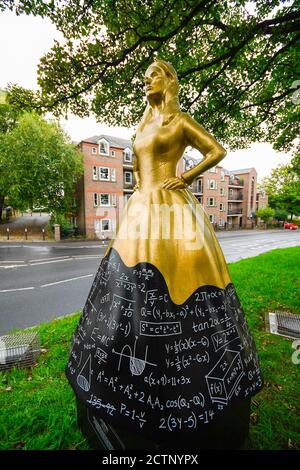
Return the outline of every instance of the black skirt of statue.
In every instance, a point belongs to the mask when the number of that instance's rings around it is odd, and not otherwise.
[[[73,338],[70,357],[66,370],[67,377],[79,400],[113,426],[159,441],[204,432],[215,422],[219,422],[232,409],[235,414],[237,403],[249,402],[249,398],[261,389],[262,382],[255,345],[247,325],[243,311],[232,282],[228,283],[224,289],[211,285],[201,285],[180,305],[171,300],[166,280],[160,272],[152,263],[142,262],[130,267],[124,264],[117,250],[110,246],[102,260],[91,289],[79,323]]]

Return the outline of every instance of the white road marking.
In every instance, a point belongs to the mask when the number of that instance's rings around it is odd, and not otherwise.
[[[46,261],[61,259],[65,259],[70,257],[66,255],[67,256],[61,256],[49,258],[41,258],[33,259],[29,260],[30,264],[32,262]]]
[[[9,260],[5,261],[0,261],[0,263],[25,263],[25,261],[23,260]]]
[[[49,261],[37,262],[33,264],[30,264],[30,266],[34,266],[48,264],[62,262],[66,261],[70,261],[73,259],[71,258],[67,258],[65,259],[61,259]]]
[[[24,288],[20,288],[12,289],[0,290],[0,293],[11,292],[17,291],[32,290],[36,288],[34,287],[28,287]]]
[[[43,285],[39,286],[42,288],[46,287],[63,283],[72,281],[89,277],[93,276],[93,274],[88,274],[90,275],[86,275],[77,277],[64,280],[58,281],[56,282]]]
[[[0,266],[0,270],[1,268],[4,269],[8,269],[18,267],[25,267],[29,265],[27,264],[18,264],[14,265],[10,265],[4,266]]]

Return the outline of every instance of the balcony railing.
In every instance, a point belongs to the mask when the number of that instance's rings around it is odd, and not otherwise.
[[[243,187],[244,185],[244,181],[242,180],[238,181],[235,181],[229,182],[228,186],[231,187],[229,186],[234,187]]]
[[[228,215],[240,215],[244,212],[243,211],[242,209],[230,209],[232,210],[228,210]]]
[[[234,201],[239,202],[241,201],[242,203],[243,199],[243,195],[239,196],[240,195],[233,195],[235,196],[230,196],[228,197],[228,201]]]

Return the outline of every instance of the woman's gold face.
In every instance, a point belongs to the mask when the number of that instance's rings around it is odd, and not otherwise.
[[[166,87],[166,77],[162,70],[158,67],[154,65],[151,65],[147,70],[145,74],[144,80],[145,82],[145,88],[146,98],[150,97],[154,95],[161,95],[164,91]]]

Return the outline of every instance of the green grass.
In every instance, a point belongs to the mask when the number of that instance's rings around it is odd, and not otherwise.
[[[300,365],[293,364],[291,358],[293,352],[291,340],[269,334],[265,329],[265,313],[277,309],[300,314],[300,247],[274,250],[257,257],[239,261],[228,266],[256,342],[265,383],[264,389],[252,399],[252,408],[250,434],[247,449],[279,449],[300,448],[300,373]],[[0,449],[87,449],[88,445],[77,428],[74,394],[64,375],[71,337],[79,318],[79,313],[45,324],[37,328],[40,334],[42,347],[47,350],[39,356],[38,364],[31,369],[16,369],[0,374]]]

